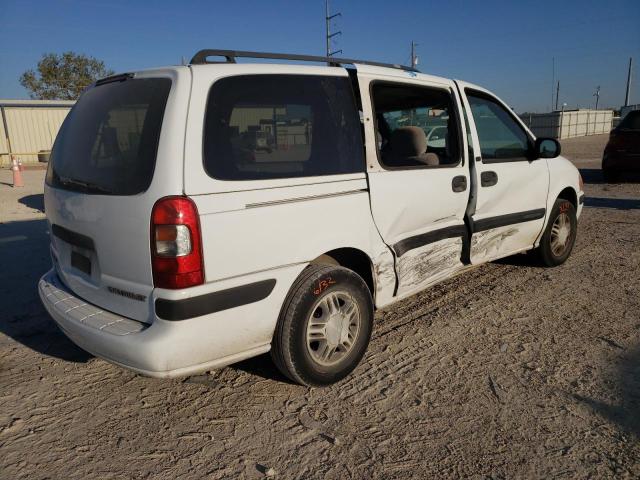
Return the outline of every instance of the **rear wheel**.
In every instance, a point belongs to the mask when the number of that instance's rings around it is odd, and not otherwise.
[[[551,267],[564,263],[569,256],[571,252],[575,242],[577,231],[577,226],[576,209],[570,201],[560,198],[556,200],[547,225],[539,246],[536,250],[537,255],[544,265]]]
[[[297,383],[310,386],[322,386],[337,382],[353,371],[363,357],[370,339],[373,322],[373,303],[369,289],[363,279],[353,271],[338,266],[310,265],[302,273],[292,287],[283,306],[273,338],[271,353],[273,361],[282,373]]]

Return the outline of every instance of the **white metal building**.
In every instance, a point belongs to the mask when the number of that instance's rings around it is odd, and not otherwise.
[[[521,116],[522,119],[537,137],[549,137],[561,139],[600,134],[608,134],[612,128],[613,110],[578,109],[574,110],[555,111],[550,113],[538,114],[526,114]]]
[[[0,166],[10,165],[10,153],[25,163],[33,163],[38,161],[38,152],[51,150],[54,141],[60,127],[69,111],[75,102],[71,101],[33,100],[0,100],[0,111],[1,115],[0,128]]]

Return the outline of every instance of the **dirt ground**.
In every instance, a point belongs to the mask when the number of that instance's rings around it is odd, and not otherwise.
[[[287,383],[264,356],[212,373],[173,381],[147,379],[87,355],[64,338],[42,309],[35,290],[38,277],[50,267],[41,193],[43,172],[25,172],[27,187],[21,190],[9,188],[10,171],[0,173],[0,478],[265,478],[479,478],[640,478],[640,183],[603,184],[598,166],[606,135],[563,141],[564,153],[583,170],[587,199],[574,252],[564,266],[549,270],[529,265],[525,255],[485,265],[376,314],[376,328],[364,362],[348,380],[327,389],[309,389]]]

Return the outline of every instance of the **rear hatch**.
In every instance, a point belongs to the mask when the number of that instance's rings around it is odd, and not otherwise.
[[[104,309],[141,321],[151,322],[152,316],[150,297],[153,287],[150,253],[150,216],[153,205],[160,195],[157,188],[151,188],[158,155],[161,133],[173,82],[172,76],[140,78],[127,74],[100,81],[84,92],[66,119],[55,142],[46,178],[45,195],[45,209],[50,225],[53,263],[62,281],[81,298]],[[162,185],[165,195],[180,193],[181,185],[168,191],[166,182]],[[174,158],[173,162],[180,162],[181,158]],[[183,138],[184,131],[176,133]]]

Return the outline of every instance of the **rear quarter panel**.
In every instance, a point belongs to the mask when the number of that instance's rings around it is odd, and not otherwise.
[[[286,65],[245,65],[213,65],[193,66],[193,91],[190,104],[185,149],[185,192],[196,204],[200,216],[206,281],[211,289],[217,289],[216,283],[261,272],[287,284],[287,291],[294,279],[284,276],[278,279],[279,273],[293,265],[303,266],[323,254],[336,248],[355,248],[367,254],[371,260],[376,281],[377,303],[384,302],[391,298],[395,284],[392,255],[377,233],[371,214],[364,160],[361,173],[267,180],[223,181],[215,179],[208,175],[203,166],[203,125],[207,100],[211,88],[219,78],[237,75],[268,74],[324,75],[348,77],[344,68]],[[264,315],[272,317],[274,327],[280,305],[277,310]]]

